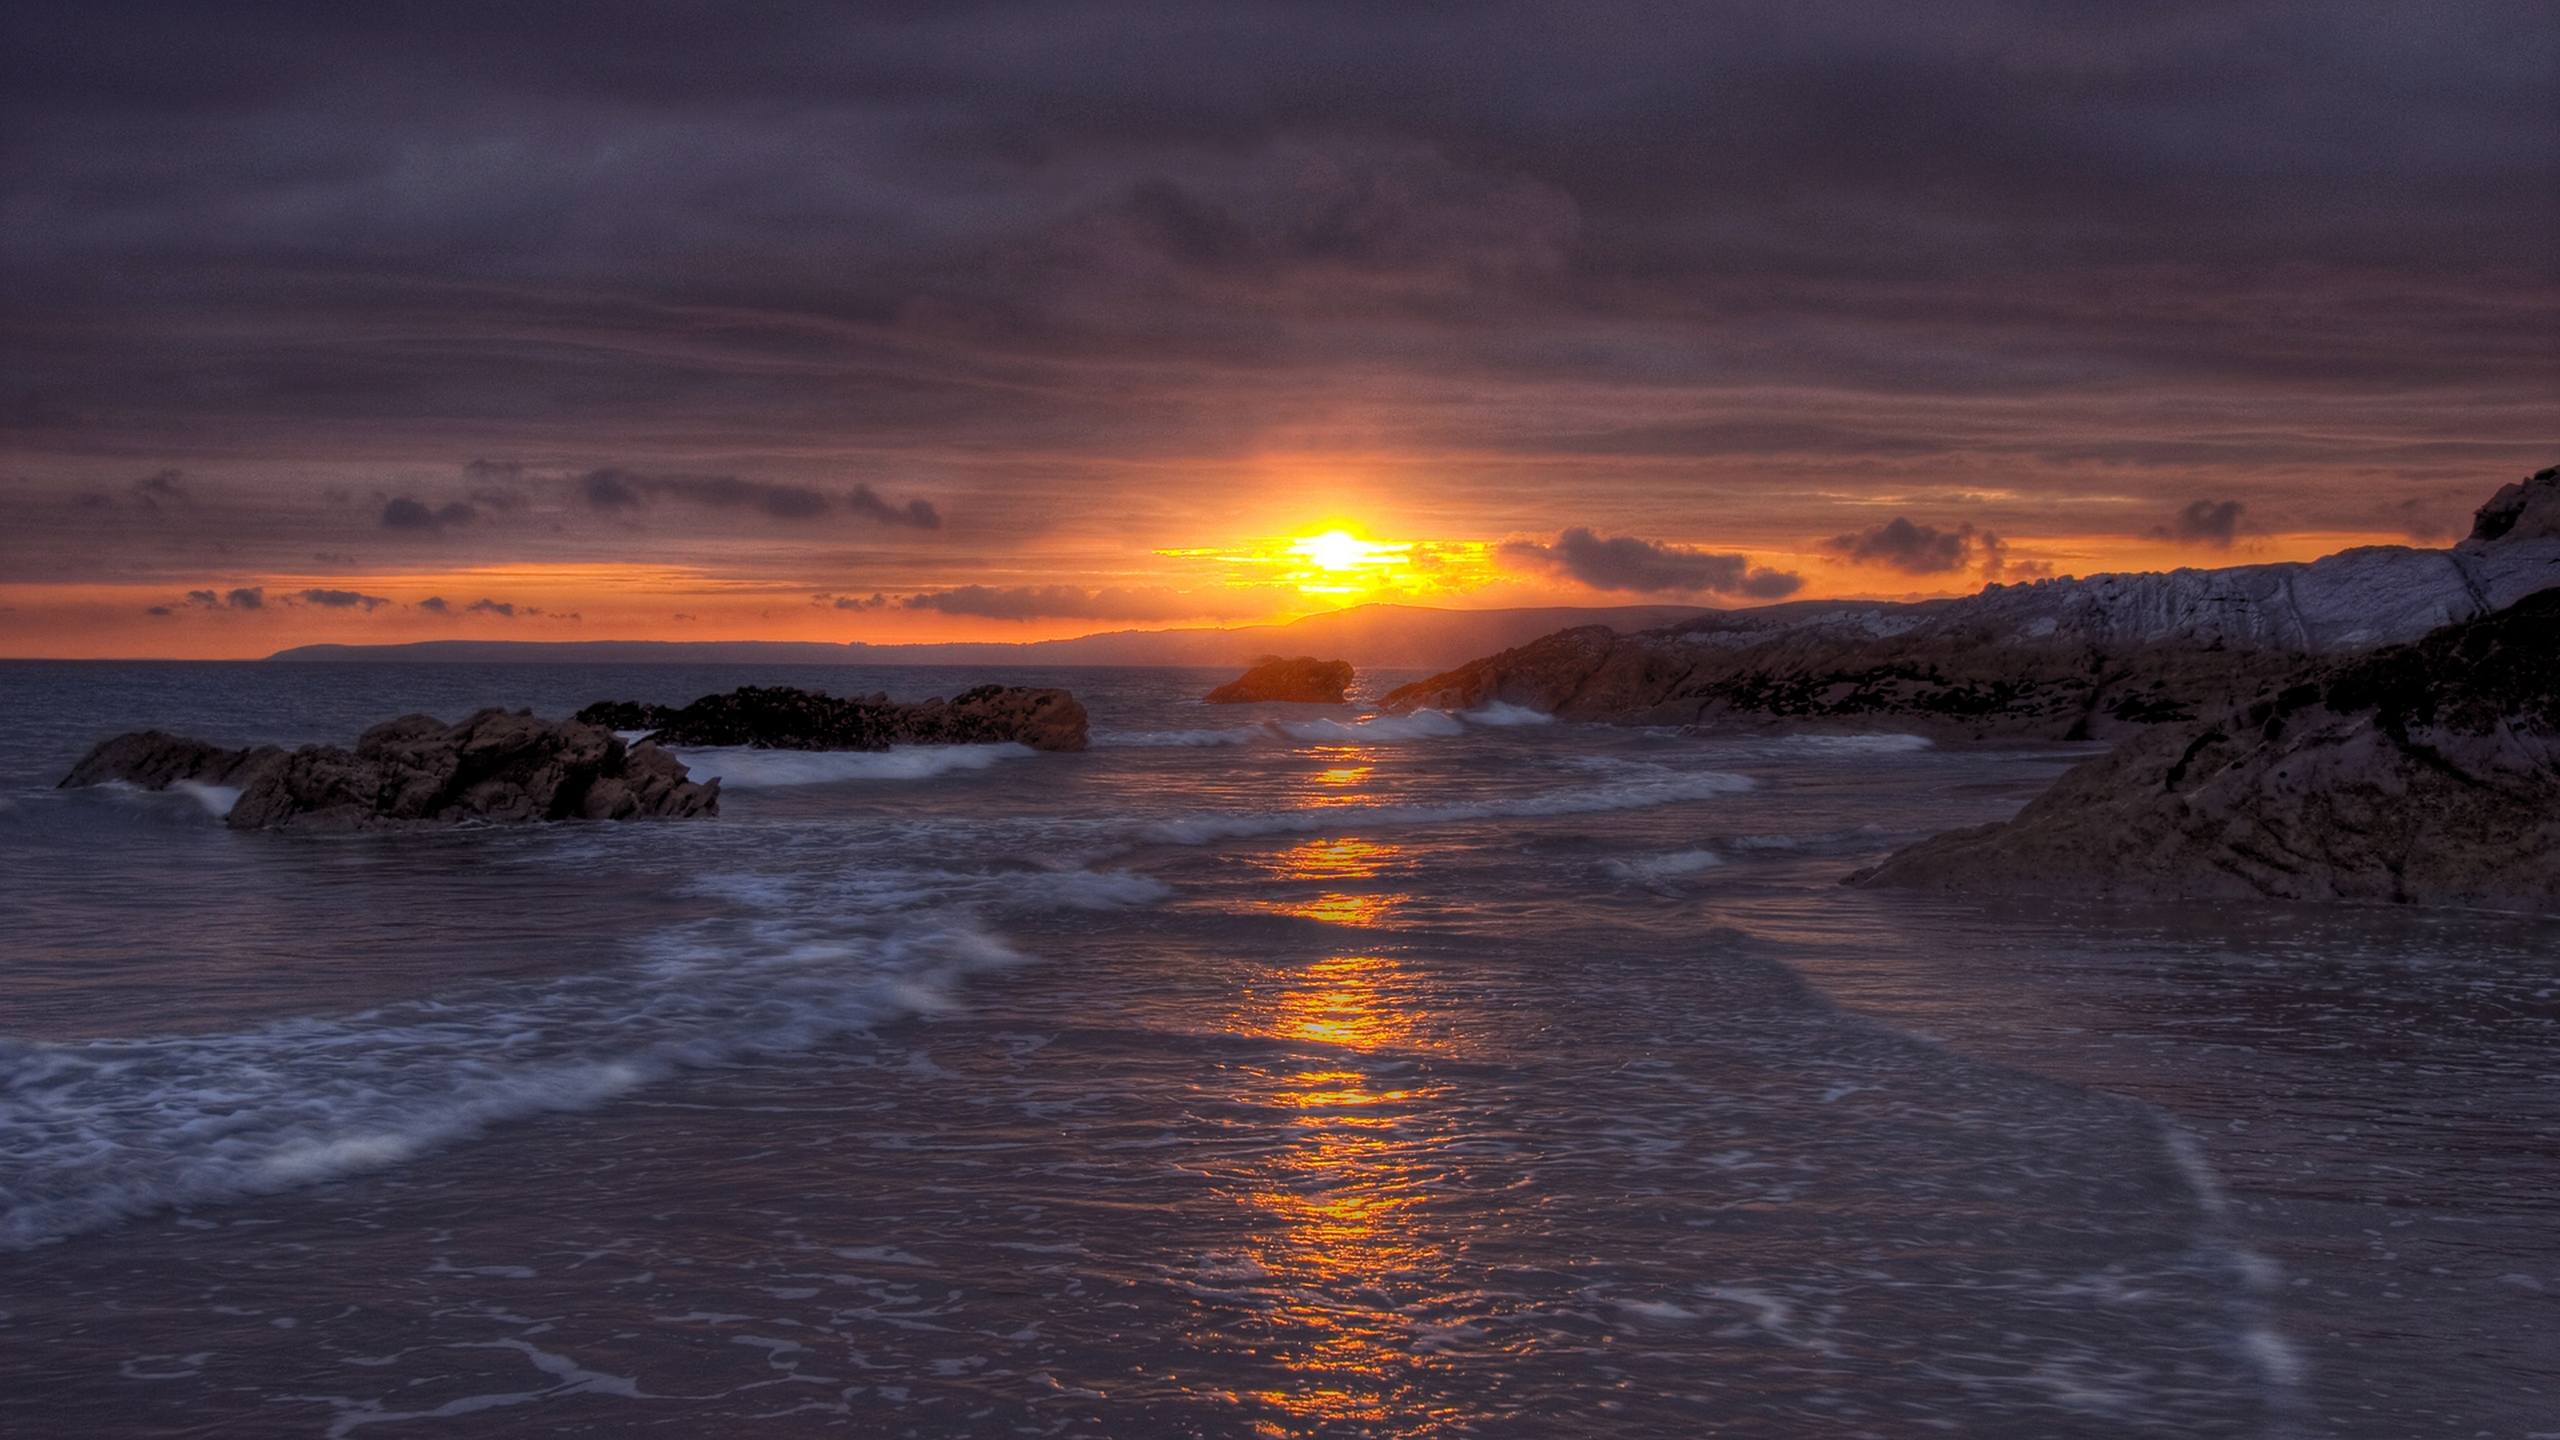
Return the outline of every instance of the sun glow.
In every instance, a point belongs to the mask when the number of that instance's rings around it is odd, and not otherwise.
[[[1291,540],[1287,549],[1318,570],[1336,574],[1395,568],[1408,564],[1412,545],[1372,542],[1339,528]]]

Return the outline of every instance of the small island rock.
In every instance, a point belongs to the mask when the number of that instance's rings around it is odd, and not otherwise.
[[[654,743],[674,746],[876,751],[899,745],[1018,743],[1043,751],[1081,751],[1087,747],[1088,719],[1084,706],[1064,689],[984,685],[944,699],[902,705],[881,694],[848,699],[791,687],[743,687],[677,707],[618,701],[599,702],[578,712],[579,721],[624,731],[649,730]]]
[[[1295,703],[1344,704],[1355,673],[1351,664],[1343,660],[1320,660],[1311,655],[1290,657],[1266,656],[1240,677],[1214,689],[1205,697],[1206,703]]]

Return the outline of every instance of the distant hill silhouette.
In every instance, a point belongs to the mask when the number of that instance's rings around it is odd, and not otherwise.
[[[387,661],[462,663],[581,663],[1133,666],[1238,667],[1272,653],[1314,653],[1345,658],[1361,669],[1442,669],[1570,627],[1598,625],[1628,632],[1691,619],[1709,612],[1697,606],[1658,605],[1457,610],[1373,603],[1275,625],[1111,632],[1049,641],[904,644],[737,641],[606,640],[561,642],[445,640],[386,645],[321,644],[289,648],[268,658],[280,662]]]

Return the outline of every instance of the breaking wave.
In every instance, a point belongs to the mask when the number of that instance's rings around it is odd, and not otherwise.
[[[1306,810],[1183,817],[1150,825],[1140,832],[1143,839],[1170,844],[1203,844],[1231,838],[1441,824],[1491,818],[1535,818],[1640,809],[1735,793],[1753,788],[1753,781],[1740,775],[1706,772],[1481,801],[1328,807]]]
[[[1267,719],[1253,726],[1142,732],[1100,732],[1092,738],[1096,748],[1200,747],[1250,744],[1270,740],[1320,744],[1369,744],[1450,738],[1465,734],[1471,726],[1499,728],[1551,724],[1554,717],[1529,708],[1495,701],[1461,713],[1426,708],[1402,714],[1377,714],[1350,721],[1321,717],[1302,720]]]
[[[1265,731],[1258,727],[1162,731],[1120,732],[1097,732],[1090,739],[1095,748],[1199,747],[1248,744],[1267,737]]]
[[[1421,739],[1451,738],[1465,733],[1466,727],[1456,716],[1444,711],[1424,709],[1400,715],[1377,715],[1350,722],[1321,718],[1304,721],[1275,721],[1270,724],[1279,733],[1298,740],[1317,743],[1390,743]]]
[[[0,1251],[25,1248],[157,1210],[275,1192],[396,1165],[528,1115],[585,1110],[686,1069],[808,1048],[907,1015],[950,1008],[967,977],[1023,958],[977,919],[978,908],[1059,906],[1100,909],[1151,903],[1170,893],[1158,881],[1127,874],[1065,871],[991,876],[919,871],[861,898],[760,875],[705,877],[699,888],[738,901],[756,918],[709,921],[658,941],[644,960],[608,971],[394,1004],[349,1016],[288,1019],[233,1033],[170,1035],[53,1044],[0,1040]]]
[[[1496,700],[1461,713],[1461,718],[1472,724],[1493,727],[1508,727],[1553,724],[1556,717],[1541,711]]]
[[[1905,753],[1934,749],[1934,742],[1926,736],[1894,733],[1873,734],[1798,734],[1785,737],[1784,743],[1797,748],[1826,752],[1852,754]]]
[[[1603,868],[1620,879],[1642,884],[1652,884],[1722,866],[1722,857],[1712,850],[1695,849],[1664,854],[1604,861]]]
[[[242,796],[243,790],[239,787],[222,786],[202,782],[182,780],[174,783],[168,788],[195,801],[209,814],[217,818],[226,818]]]
[[[1029,757],[1036,753],[1025,745],[1010,742],[980,745],[901,746],[882,751],[807,751],[745,748],[701,748],[674,751],[698,780],[718,777],[726,788],[742,790],[857,781],[913,781],[990,768],[1004,761]]]

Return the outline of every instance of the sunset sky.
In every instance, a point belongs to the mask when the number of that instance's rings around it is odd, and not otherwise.
[[[0,356],[0,655],[244,656],[318,639],[1034,639],[1110,628],[1270,620],[1379,597],[1462,607],[1954,593],[2039,575],[2308,557],[2357,543],[2445,542],[2495,486],[2560,459],[2560,71],[2539,3],[1828,4],[1458,6],[1349,4],[117,6],[20,0],[0,22],[5,356]]]

